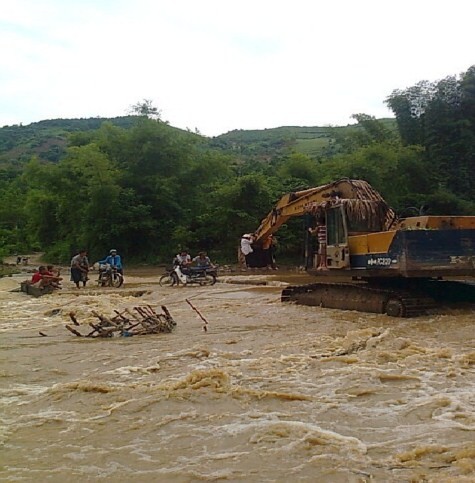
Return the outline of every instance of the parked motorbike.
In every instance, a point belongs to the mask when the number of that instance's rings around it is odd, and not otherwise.
[[[210,268],[193,267],[186,269],[185,273],[180,265],[176,265],[159,279],[160,286],[176,286],[180,284],[186,285],[191,284],[198,284],[202,286],[213,285],[216,283],[217,276],[216,269]]]
[[[99,273],[98,282],[99,286],[104,287],[108,286],[109,287],[113,287],[118,288],[122,285],[124,281],[123,276],[120,272],[118,272],[117,268],[107,264],[99,266]]]

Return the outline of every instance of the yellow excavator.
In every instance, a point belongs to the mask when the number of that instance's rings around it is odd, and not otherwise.
[[[317,282],[309,285],[286,287],[282,293],[282,301],[294,301],[302,304],[388,314],[397,317],[408,317],[420,315],[440,304],[456,302],[475,303],[475,216],[417,216],[401,218],[389,207],[380,194],[365,181],[345,178],[326,185],[284,195],[261,223],[254,235],[256,252],[267,258],[260,249],[268,238],[292,217],[307,215],[308,225],[305,247],[307,272],[318,277]],[[316,251],[317,239],[314,232],[319,232],[320,250]]]

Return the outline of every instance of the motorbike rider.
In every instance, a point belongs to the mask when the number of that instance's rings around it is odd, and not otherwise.
[[[210,259],[204,251],[200,251],[198,255],[192,259],[193,264],[198,268],[214,268],[214,267],[211,262]]]
[[[176,255],[173,261],[173,265],[179,265],[183,274],[190,274],[189,269],[192,263],[192,261],[191,257],[186,250],[182,250],[179,254]]]
[[[100,265],[109,264],[112,268],[116,268],[118,273],[122,274],[123,276],[123,269],[121,260],[121,256],[117,254],[117,250],[115,249],[111,249],[108,256],[104,259],[97,262]]]

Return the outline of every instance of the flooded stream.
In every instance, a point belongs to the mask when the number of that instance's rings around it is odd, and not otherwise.
[[[150,271],[127,276],[124,288],[72,290],[68,281],[61,292],[36,299],[10,290],[18,286],[19,278],[0,278],[1,385],[0,478],[4,481],[203,481],[452,482],[475,481],[475,383],[474,310],[453,310],[414,319],[396,319],[385,316],[280,303],[280,291],[286,277],[280,274],[241,276],[242,284],[225,283],[227,276],[213,287],[160,288],[157,274]],[[178,325],[171,334],[105,339],[79,339],[65,329],[71,310],[83,326],[94,320],[92,310],[105,314],[146,304],[167,306]],[[187,297],[209,322],[207,333],[203,329],[203,322],[185,301]],[[273,283],[266,286],[252,284],[263,278]]]

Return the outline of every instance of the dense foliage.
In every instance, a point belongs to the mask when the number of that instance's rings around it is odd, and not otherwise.
[[[395,114],[396,120],[378,120],[366,114],[354,114],[356,124],[346,127],[304,128],[292,127],[253,131],[235,131],[211,139],[172,127],[160,119],[159,111],[149,104],[138,104],[137,109],[145,107],[138,115],[106,121],[102,119],[44,121],[27,126],[13,126],[0,129],[0,256],[41,249],[52,262],[66,262],[77,248],[87,247],[93,260],[103,256],[112,247],[117,248],[126,261],[168,262],[178,249],[207,250],[214,259],[221,262],[234,260],[238,239],[242,233],[253,231],[282,194],[346,177],[367,179],[397,211],[417,210],[423,205],[432,214],[475,214],[475,65],[459,77],[453,76],[434,83],[424,82],[405,90],[394,91],[386,101]],[[302,220],[294,220],[278,233],[280,258],[290,256],[298,264],[302,242]]]
[[[396,116],[402,143],[406,145],[418,145],[423,147],[424,153],[422,161],[427,169],[427,173],[431,186],[430,200],[436,209],[441,210],[447,206],[460,212],[472,211],[475,198],[475,64],[459,77],[451,76],[435,83],[423,82],[405,90],[395,90],[386,101]]]

